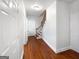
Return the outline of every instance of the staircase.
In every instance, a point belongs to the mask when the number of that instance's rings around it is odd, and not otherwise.
[[[42,37],[42,33],[43,27],[45,23],[46,19],[46,10],[39,16],[42,16],[41,20],[42,20],[40,25],[36,28],[36,37],[37,39],[41,39]]]

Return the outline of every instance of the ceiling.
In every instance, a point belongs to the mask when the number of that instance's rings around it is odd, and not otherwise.
[[[17,12],[18,14],[17,5],[17,1],[13,0],[0,0],[0,13],[2,13],[2,14],[11,16],[13,16],[11,15],[16,16]]]
[[[70,3],[71,3],[77,0],[62,0],[60,1],[64,1]]]
[[[38,16],[39,15],[48,7],[55,1],[57,0],[25,0],[24,1],[24,2],[27,13],[28,16]],[[36,1],[41,7],[42,5],[43,9],[40,11],[36,11],[32,9],[31,10],[31,6],[35,4]],[[58,0],[59,1],[72,2],[76,1],[74,0]]]
[[[56,0],[23,0],[24,1],[25,8],[28,16],[39,16],[45,9],[48,8],[54,1],[56,1]],[[0,0],[0,9],[3,9],[7,11],[8,10],[12,9],[12,10],[16,8],[10,8],[8,3],[7,3],[7,1],[12,1],[13,3],[20,3],[20,1],[22,1],[22,0]],[[31,7],[32,6],[35,4],[36,1],[39,5],[43,7],[42,10],[38,11],[32,9]],[[58,0],[58,1],[73,2],[77,0]],[[7,4],[5,5],[5,4]],[[16,5],[14,4],[14,5]],[[19,1],[19,2],[18,1]]]
[[[37,14],[37,16],[41,14],[48,6],[52,4],[55,0],[24,0],[25,7],[28,15],[31,16],[36,16]],[[41,6],[43,7],[41,11],[37,11],[32,9],[31,6],[33,6],[35,3],[36,2]]]
[[[52,2],[56,0],[24,0],[25,5],[28,10],[29,7],[29,10],[31,6],[36,2],[43,7],[46,8],[52,3],[54,3]]]

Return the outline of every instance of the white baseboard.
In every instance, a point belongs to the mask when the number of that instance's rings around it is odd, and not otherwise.
[[[71,49],[79,53],[79,49],[77,49],[72,46],[70,46],[70,50]]]
[[[24,51],[22,51],[21,58],[22,59],[23,59]]]
[[[59,53],[70,49],[70,46],[59,49],[53,47],[48,43],[44,37],[43,38],[43,39],[47,44],[55,53]]]
[[[70,47],[63,47],[65,48],[58,49],[57,48],[56,53],[59,53],[70,49]]]
[[[50,48],[56,53],[56,48],[52,47],[46,40],[44,37],[43,39]]]

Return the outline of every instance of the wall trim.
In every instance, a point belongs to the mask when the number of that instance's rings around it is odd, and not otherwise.
[[[43,39],[46,43],[56,54],[62,52],[63,52],[70,49],[70,46],[65,47],[63,48],[57,49],[53,47],[48,43],[44,37],[43,38]]]
[[[77,52],[78,54],[79,52],[79,50],[76,49],[72,46],[70,46],[70,50],[71,49]]]
[[[70,49],[69,45],[68,47],[61,48],[56,50],[56,54],[57,53],[63,52]]]
[[[43,39],[50,48],[56,53],[56,48],[52,47],[46,40],[43,36]]]

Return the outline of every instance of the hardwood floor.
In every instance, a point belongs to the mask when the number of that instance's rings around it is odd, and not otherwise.
[[[38,40],[34,37],[29,37],[28,40],[29,38],[27,45],[25,45],[24,50],[24,58],[22,59],[79,59],[79,53],[76,52],[72,50],[68,50],[64,52],[57,54],[54,53],[47,45],[42,39],[38,39]]]

